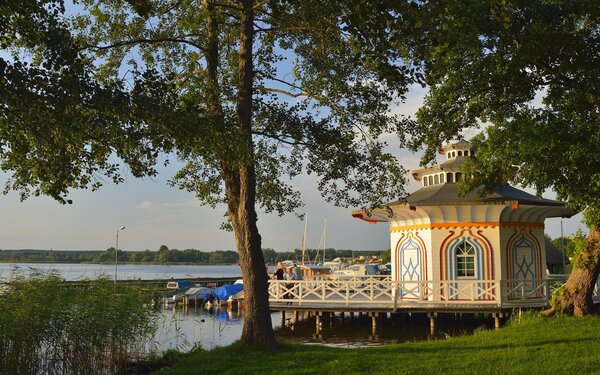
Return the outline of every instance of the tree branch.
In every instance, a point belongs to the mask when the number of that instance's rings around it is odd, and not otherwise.
[[[306,93],[302,92],[298,93],[293,93],[281,89],[269,88],[262,86],[256,86],[256,90],[263,92],[269,92],[282,94],[295,98],[303,96],[305,96],[309,97],[310,96]]]
[[[121,41],[108,45],[101,46],[93,45],[87,45],[81,49],[92,49],[98,51],[102,51],[114,48],[126,46],[130,46],[142,44],[149,44],[172,43],[176,43],[187,44],[199,49],[205,53],[203,46],[185,39],[183,39],[176,37],[166,37],[168,38],[150,39],[141,39],[127,40]]]
[[[297,145],[308,146],[308,142],[298,141],[291,141],[284,138],[282,136],[266,133],[259,131],[253,130],[252,133],[254,135],[264,136],[265,137],[270,138],[289,145]]]

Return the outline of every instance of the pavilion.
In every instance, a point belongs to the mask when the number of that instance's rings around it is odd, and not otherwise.
[[[461,179],[461,166],[468,159],[474,157],[476,151],[468,141],[462,140],[442,147],[439,152],[445,159],[442,163],[414,171],[411,175],[422,184],[421,188],[404,199],[389,203],[383,207],[373,210],[356,210],[351,215],[371,223],[390,222],[392,281],[396,284],[395,299],[428,302],[468,301],[472,304],[494,302],[498,307],[509,307],[517,300],[519,306],[543,306],[548,296],[544,231],[544,222],[546,218],[572,216],[576,212],[565,207],[564,203],[535,196],[506,184],[498,187],[490,194],[481,197],[475,190],[462,197],[458,196],[456,182]]]

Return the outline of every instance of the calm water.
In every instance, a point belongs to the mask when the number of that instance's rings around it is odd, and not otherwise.
[[[280,313],[272,313],[272,320],[278,339],[304,343],[324,343],[330,345],[351,347],[430,339],[428,321],[423,316],[404,316],[400,319],[389,319],[381,321],[377,336],[372,335],[370,318],[345,319],[342,324],[339,316],[332,320],[324,320],[322,338],[314,339],[315,322],[314,318],[299,322],[292,328],[288,326],[280,327]],[[159,351],[174,349],[185,351],[197,346],[207,349],[231,344],[240,338],[243,325],[243,311],[228,311],[224,309],[207,309],[200,307],[163,308],[159,313],[159,328],[155,338],[154,350]],[[118,279],[180,279],[200,277],[241,277],[240,266],[160,265],[118,265]],[[96,278],[103,275],[114,277],[114,265],[66,264],[38,264],[22,263],[16,264],[0,263],[0,281],[9,279],[14,271],[25,273],[58,271],[65,280],[76,280],[86,278]],[[438,333],[435,338],[471,334],[478,329],[486,329],[492,326],[491,318],[469,318],[454,320],[451,316],[438,320]]]
[[[278,340],[309,344],[319,343],[331,346],[352,348],[406,342],[440,339],[455,336],[472,335],[476,330],[493,329],[493,320],[489,316],[466,314],[461,319],[452,315],[440,315],[436,321],[437,330],[434,336],[430,335],[428,318],[423,314],[403,314],[399,317],[380,319],[376,335],[372,336],[371,318],[366,316],[349,318],[347,313],[346,318],[342,321],[339,314],[333,319],[323,319],[322,337],[314,338],[316,322],[314,317],[306,320],[302,319],[294,326],[289,325],[292,314],[288,314],[285,327],[281,327],[280,312],[270,314]],[[240,338],[243,322],[243,311],[233,311],[198,308],[185,308],[179,307],[175,309],[166,309],[162,311],[160,328],[156,336],[156,350],[176,349],[186,351],[197,345],[207,349],[231,344]]]
[[[207,309],[200,307],[178,308],[165,308],[160,314],[158,331],[155,337],[155,349],[160,352],[169,349],[176,349],[182,351],[188,351],[195,346],[200,346],[205,349],[211,349],[218,346],[226,346],[240,339],[243,323],[242,310],[229,311],[225,308],[217,309]],[[279,328],[278,313],[272,313],[273,328]]]
[[[221,265],[223,266],[211,265],[139,265],[125,264],[117,266],[117,275],[118,279],[141,279],[146,280],[175,278],[173,279],[208,277],[241,277],[241,270],[239,266]],[[53,270],[58,271],[65,280],[77,280],[85,278],[89,278],[93,279],[105,275],[113,279],[115,270],[114,265],[106,264],[63,264],[29,263],[0,263],[0,280],[10,278],[11,273],[16,270],[27,274],[37,271],[46,272]]]

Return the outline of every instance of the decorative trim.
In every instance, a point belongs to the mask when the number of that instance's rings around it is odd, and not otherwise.
[[[531,230],[522,229],[520,230],[515,229],[513,234],[507,243],[506,252],[507,275],[509,279],[518,280],[517,274],[522,273],[531,273],[533,277],[526,277],[523,279],[541,279],[543,276],[543,269],[541,244]],[[524,243],[528,244],[531,250],[531,266],[535,266],[533,270],[529,267],[525,270],[523,269],[524,263],[519,261],[516,257],[517,244]],[[543,297],[539,292],[534,295],[527,297],[527,299],[534,299]],[[512,283],[508,284],[509,288],[513,287]]]
[[[457,229],[480,228],[493,228],[497,227],[506,228],[527,228],[544,229],[545,227],[544,223],[518,222],[457,222],[453,223],[436,223],[420,224],[404,226],[394,226],[390,227],[390,232],[399,232],[416,230],[447,229]]]
[[[412,282],[410,281],[419,282],[424,280],[428,280],[427,257],[427,251],[425,243],[418,233],[419,232],[410,232],[406,234],[402,234],[395,248],[395,256],[396,264],[394,268],[395,281]],[[403,280],[403,247],[411,242],[416,246],[420,264],[417,280]],[[402,300],[403,299],[414,299],[410,297],[405,297],[400,290]],[[420,286],[417,289],[420,294]]]
[[[492,247],[488,239],[479,230],[474,235],[469,228],[464,228],[457,235],[455,231],[450,231],[448,235],[442,242],[440,249],[440,280],[445,281],[450,281],[457,280],[455,266],[455,257],[454,252],[457,246],[464,241],[470,242],[474,247],[476,251],[476,276],[475,280],[481,280],[482,284],[485,288],[489,288],[489,283],[494,280],[493,255]],[[460,298],[460,296],[445,296],[449,299],[455,299]],[[445,293],[442,287],[441,293],[443,297]],[[487,300],[491,298],[483,298],[479,300]]]

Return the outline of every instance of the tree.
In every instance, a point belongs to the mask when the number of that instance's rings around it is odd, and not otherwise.
[[[413,135],[408,141],[413,148],[426,147],[423,163],[429,163],[442,143],[462,135],[464,130],[483,126],[485,130],[472,141],[476,148],[476,157],[464,166],[462,193],[472,189],[488,191],[506,181],[536,188],[539,194],[550,187],[575,210],[585,210],[585,219],[590,228],[585,248],[580,252],[557,306],[552,310],[582,315],[591,312],[593,286],[600,271],[600,131],[599,123],[600,87],[600,9],[594,1],[566,1],[556,0],[510,1],[458,2],[432,1],[420,3],[420,15],[409,22],[398,26],[415,25],[423,31],[408,38],[399,38],[394,42],[408,45],[406,55],[421,61],[430,90],[414,122],[405,124],[407,133]],[[535,97],[542,97],[541,103],[536,102]]]
[[[576,232],[567,237],[559,237],[552,240],[552,242],[556,248],[560,249],[564,248],[565,255],[571,258],[576,258],[581,250],[585,247],[585,242],[586,236],[580,227]]]
[[[272,265],[274,265],[276,261],[277,257],[277,253],[274,249],[268,248],[264,248],[262,249],[263,255],[264,260]]]
[[[301,206],[300,195],[289,181],[304,171],[319,176],[318,186],[328,200],[340,205],[371,207],[402,196],[406,173],[378,136],[399,130],[400,117],[390,114],[390,106],[403,99],[407,85],[420,79],[393,49],[381,48],[377,40],[372,43],[353,26],[361,20],[380,18],[379,7],[357,2],[218,0],[107,1],[83,0],[84,11],[71,20],[78,33],[74,40],[62,22],[55,21],[72,56],[42,76],[65,71],[75,59],[80,70],[78,85],[90,89],[70,98],[57,114],[75,117],[70,123],[56,121],[42,129],[42,135],[58,133],[52,145],[29,153],[25,147],[2,149],[3,170],[15,170],[14,183],[8,187],[21,191],[26,198],[32,185],[36,194],[47,194],[64,201],[69,188],[99,187],[101,181],[92,177],[105,173],[119,183],[122,178],[118,162],[108,163],[114,153],[137,175],[157,173],[152,167],[160,152],[173,152],[188,164],[173,179],[173,185],[194,192],[202,204],[226,204],[228,227],[234,231],[245,287],[245,322],[241,340],[244,346],[276,347],[268,306],[267,279],[257,222],[256,203],[263,211],[284,214]],[[1,123],[4,130],[18,122],[18,133],[2,132],[0,142],[15,139],[26,144],[31,135],[29,121],[38,120],[38,106],[33,107],[32,119],[22,121],[14,114]],[[47,16],[54,20],[61,20],[62,1],[27,0],[42,14],[47,3],[57,4],[57,11]],[[65,82],[56,82],[56,92],[40,99],[44,104],[62,102]],[[23,155],[29,156],[35,175],[16,163]],[[42,43],[42,52],[50,53],[61,43]],[[56,169],[45,162],[59,154]],[[40,160],[39,153],[51,149],[55,153]],[[23,85],[28,94],[38,95],[29,83]],[[14,45],[20,34],[12,33],[8,45]],[[3,99],[3,104],[11,110],[17,106]],[[45,27],[41,21],[36,30]]]
[[[64,5],[62,0],[24,0],[17,2],[1,2],[0,7],[0,45],[3,52],[0,56],[0,170],[12,172],[3,192],[13,189],[19,190],[22,200],[32,195],[48,195],[62,203],[71,203],[67,198],[69,188],[98,188],[101,184],[100,176],[104,175],[116,182],[124,181],[119,173],[119,165],[111,160],[111,156],[116,155],[126,161],[134,176],[153,175],[154,156],[139,140],[141,136],[135,122],[123,127],[115,119],[123,119],[128,111],[128,95],[112,82],[99,83],[92,78],[92,68],[79,52],[80,47],[73,37],[63,15]]]

